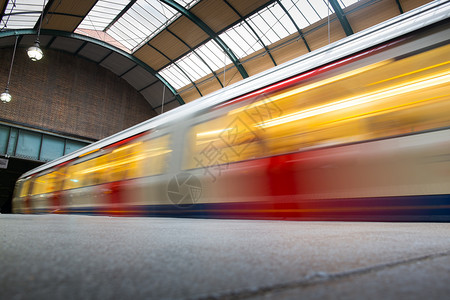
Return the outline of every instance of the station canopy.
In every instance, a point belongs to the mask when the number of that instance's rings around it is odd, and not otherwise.
[[[161,112],[163,104],[169,109],[193,100],[243,79],[319,48],[383,20],[366,21],[363,26],[358,19],[358,15],[365,14],[373,7],[384,0],[189,0],[0,0],[1,17],[0,38],[22,35],[21,45],[32,43],[39,31],[42,48],[62,50],[82,56],[108,68],[126,80],[142,94],[157,112]],[[384,19],[403,13],[400,1],[389,0],[395,12]],[[12,42],[0,42],[3,47]],[[363,17],[359,19],[370,19],[370,16]]]

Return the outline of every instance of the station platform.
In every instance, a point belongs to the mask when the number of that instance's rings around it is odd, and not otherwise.
[[[313,222],[245,220],[143,218],[126,218],[68,215],[11,215],[1,214],[0,219],[0,299],[262,299],[443,299],[449,296],[450,288],[450,223],[381,223],[353,222]]]

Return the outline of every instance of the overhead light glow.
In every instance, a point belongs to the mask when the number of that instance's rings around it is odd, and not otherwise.
[[[43,58],[43,52],[41,49],[38,41],[36,41],[34,45],[28,48],[27,53],[29,57],[32,61],[37,61]]]
[[[0,98],[3,103],[7,103],[11,101],[12,97],[9,93],[8,89],[6,89],[5,92],[3,92],[0,96]]]
[[[447,72],[413,81],[406,84],[395,86],[375,92],[353,97],[339,101],[304,110],[267,121],[261,122],[254,126],[265,128],[283,124],[327,113],[346,108],[371,102],[389,97],[397,96],[401,94],[412,92],[446,83],[450,80],[450,74]]]

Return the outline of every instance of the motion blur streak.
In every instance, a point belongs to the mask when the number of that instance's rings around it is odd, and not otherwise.
[[[329,46],[267,72],[229,87],[138,125],[53,162],[48,163],[25,174],[18,180],[13,201],[14,213],[74,213],[122,216],[150,216],[324,220],[423,221],[450,221],[450,63],[449,27],[450,2],[434,1],[420,10],[402,14],[389,32],[409,32],[400,36],[380,36],[376,31]],[[427,14],[427,26],[411,31],[411,24],[422,24],[422,14]],[[429,20],[430,15],[442,19]],[[335,60],[324,63],[331,56]]]
[[[259,127],[268,127],[290,122],[338,110],[379,100],[386,100],[387,98],[421,90],[421,89],[432,88],[438,85],[444,84],[448,84],[450,77],[447,71],[446,73],[431,77],[415,81],[402,85],[395,86],[374,92],[369,94],[365,94],[346,99],[340,101],[309,109],[278,118],[272,120],[272,121],[256,124]]]

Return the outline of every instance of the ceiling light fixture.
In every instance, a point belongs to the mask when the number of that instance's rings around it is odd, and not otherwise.
[[[32,46],[27,49],[27,53],[29,57],[32,61],[37,61],[43,58],[43,51],[41,50],[40,45],[39,37],[42,24],[42,20],[44,12],[45,4],[45,0],[44,1],[42,11],[39,24],[37,37],[35,42],[33,46]]]
[[[11,101],[12,97],[9,92],[9,87],[11,74],[13,66],[17,44],[19,36],[16,36],[16,38],[13,53],[10,69],[7,83],[5,91],[0,95],[0,99],[3,103],[7,103]]]

